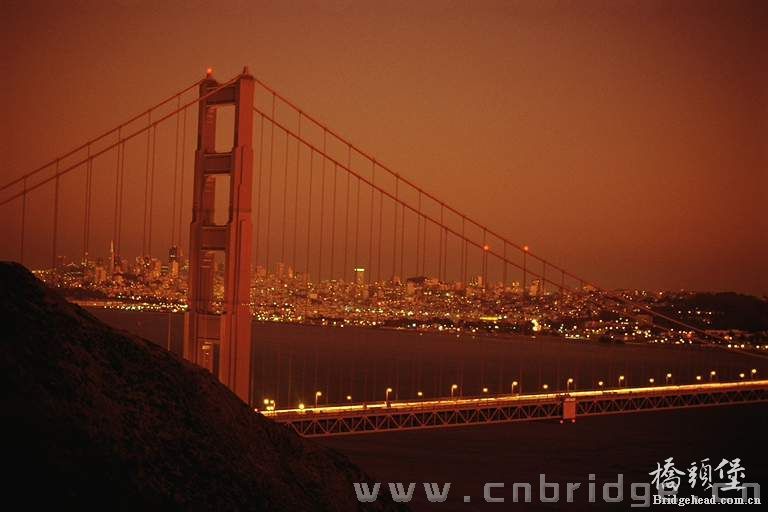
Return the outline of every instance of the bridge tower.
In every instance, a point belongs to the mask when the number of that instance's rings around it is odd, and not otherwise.
[[[254,81],[246,67],[238,78],[199,102],[197,147],[195,156],[193,209],[190,230],[188,297],[189,310],[185,315],[184,336],[184,357],[210,371],[246,403],[251,404],[251,350],[250,271],[252,236],[251,206],[252,196],[253,150],[252,146]],[[217,109],[234,105],[234,136],[231,151],[216,153]],[[216,186],[228,186],[229,206],[225,222],[217,221]],[[217,255],[224,258],[223,296],[217,296],[214,290]],[[207,95],[221,86],[209,72],[200,85],[200,97]]]

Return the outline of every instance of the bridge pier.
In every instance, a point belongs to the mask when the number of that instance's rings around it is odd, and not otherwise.
[[[189,309],[185,316],[184,341],[184,357],[210,371],[245,402],[251,405],[251,353],[250,271],[252,236],[251,214],[253,151],[252,147],[254,80],[246,68],[239,77],[223,87],[208,74],[200,85],[200,97],[215,92],[198,103],[198,141],[195,159],[193,209],[190,235],[188,297]],[[234,136],[232,151],[219,153],[215,149],[217,107],[234,106]],[[217,225],[216,185],[221,181],[228,182],[229,201],[227,221]],[[224,284],[223,297],[217,298],[215,292],[216,254],[224,257]]]

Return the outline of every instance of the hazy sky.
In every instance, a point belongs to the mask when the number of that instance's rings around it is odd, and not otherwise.
[[[5,1],[0,8],[5,30],[0,34],[3,108],[0,183],[9,181],[198,79],[210,65],[221,78],[231,77],[247,64],[254,73],[394,169],[470,215],[555,261],[608,287],[683,288],[768,293],[768,3],[759,1],[467,2],[276,2]],[[16,221],[19,213],[4,206],[2,217]]]

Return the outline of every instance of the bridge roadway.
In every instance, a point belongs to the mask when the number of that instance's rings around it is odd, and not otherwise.
[[[261,413],[306,437],[330,436],[390,431],[453,427],[483,424],[536,420],[575,421],[576,417],[735,404],[768,402],[768,380],[747,380],[736,382],[722,382],[581,391],[563,393],[488,395],[483,396],[382,402],[363,404],[334,405],[296,409],[280,409]]]

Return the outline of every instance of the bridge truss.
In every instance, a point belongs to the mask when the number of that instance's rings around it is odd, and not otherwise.
[[[279,411],[269,415],[298,434],[307,437],[317,437],[454,427],[539,420],[574,421],[579,416],[595,416],[739,404],[760,403],[768,402],[768,381],[744,382],[611,390],[524,396],[514,396],[419,403],[393,404],[389,406],[365,407],[335,411]],[[575,404],[575,414],[568,411],[568,403]]]

